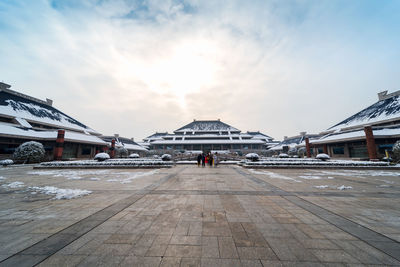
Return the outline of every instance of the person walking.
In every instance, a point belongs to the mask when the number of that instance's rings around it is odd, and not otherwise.
[[[197,165],[199,168],[202,159],[202,155],[200,154],[198,154],[197,159]]]
[[[213,166],[216,167],[218,163],[218,153],[216,152],[213,158],[213,164],[214,162]]]
[[[205,155],[203,152],[201,156],[202,156],[201,162],[202,160],[202,167],[205,167]]]
[[[209,164],[211,168],[213,165],[213,156],[210,152],[209,155]]]

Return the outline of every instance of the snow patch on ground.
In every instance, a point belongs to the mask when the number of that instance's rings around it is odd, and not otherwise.
[[[5,177],[1,176],[0,177],[0,181],[2,181],[6,179]]]
[[[318,186],[313,186],[316,188],[321,189],[325,189],[329,187],[328,185],[320,185]]]
[[[344,176],[350,176],[360,178],[365,178],[365,176],[371,176],[375,177],[384,176],[391,176],[398,177],[400,176],[400,172],[383,171],[369,170],[351,170],[331,171],[313,170],[314,172],[318,172],[318,174],[323,175]]]
[[[324,178],[320,176],[305,175],[303,176],[297,176],[300,178],[308,180],[313,180],[324,179]]]
[[[381,181],[387,184],[394,184],[394,181],[383,180],[377,179],[375,180],[380,181]]]
[[[24,187],[24,183],[23,182],[15,181],[17,182],[13,182],[9,184],[5,184],[1,186],[7,188],[13,188],[11,189]]]
[[[44,187],[29,187],[30,190],[44,194],[51,195],[55,195],[54,199],[71,199],[76,198],[90,194],[93,192],[88,190],[74,189],[63,189],[51,186],[46,186]]]
[[[345,190],[352,189],[352,187],[351,186],[347,186],[343,185],[336,188],[340,190]]]
[[[251,169],[249,169],[249,171],[255,174],[261,174],[269,176],[269,178],[274,179],[290,180],[293,181],[297,182],[301,182],[301,181],[294,179],[290,177],[285,176],[271,172],[267,171],[258,171]]]
[[[122,184],[130,183],[133,182],[131,181],[140,177],[149,176],[157,173],[159,171],[157,170],[151,170],[153,171],[143,172],[130,173],[128,172],[126,173],[128,176],[122,179],[110,179],[106,181],[109,182],[119,182]]]
[[[94,181],[98,181],[102,179],[98,178],[90,178],[90,180]]]

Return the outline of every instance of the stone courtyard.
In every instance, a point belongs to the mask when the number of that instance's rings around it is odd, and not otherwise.
[[[32,166],[1,168],[0,173],[0,266],[241,266],[331,266],[400,265],[400,175],[399,171],[323,169],[319,170],[296,169],[284,170],[252,170],[233,165],[214,168],[191,166],[177,166],[170,169],[150,170],[115,169],[111,170],[34,170]],[[92,193],[69,199],[56,199],[56,194],[46,194],[36,188],[50,186],[59,188],[88,190]]]

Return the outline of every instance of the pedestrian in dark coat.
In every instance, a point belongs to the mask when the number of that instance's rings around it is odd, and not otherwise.
[[[213,165],[213,156],[210,152],[209,157],[209,164],[211,168]]]
[[[202,157],[202,161],[201,159],[202,163],[202,166],[205,167],[205,155],[203,152]]]
[[[197,159],[197,164],[199,168],[202,159],[202,155],[200,154],[198,154]]]

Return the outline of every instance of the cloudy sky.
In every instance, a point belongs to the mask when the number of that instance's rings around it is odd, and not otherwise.
[[[195,119],[220,119],[243,131],[259,130],[279,140],[285,135],[296,135],[301,131],[318,132],[335,124],[377,100],[377,92],[384,90],[400,90],[400,1],[378,0],[309,1],[271,0],[250,1],[158,0],[127,1],[121,0],[34,0],[0,0],[0,80],[12,85],[12,89],[43,99],[53,98],[55,107],[104,134],[115,134],[140,139],[156,131],[172,131]]]

